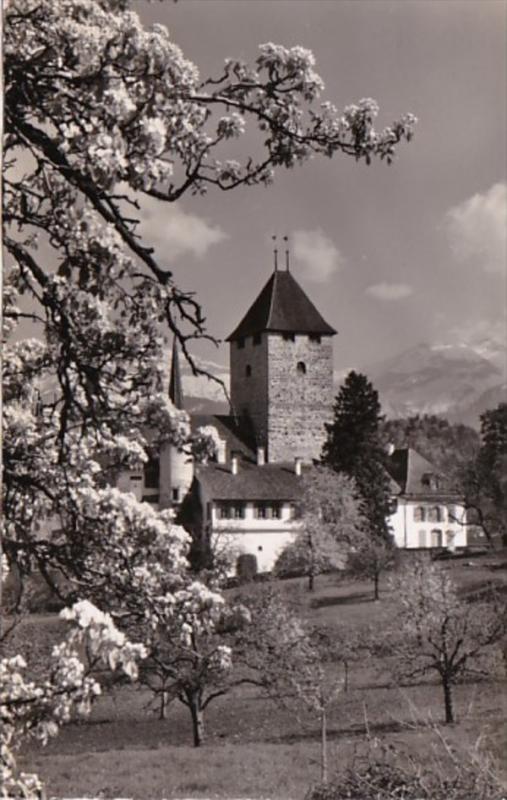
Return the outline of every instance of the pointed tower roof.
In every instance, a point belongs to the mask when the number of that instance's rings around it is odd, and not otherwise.
[[[310,333],[330,336],[336,334],[336,330],[325,321],[299,284],[288,270],[280,271],[276,269],[242,320],[233,332],[227,337],[227,341],[231,341],[257,333],[269,331],[273,332]]]
[[[179,363],[178,345],[176,335],[173,340],[172,354],[169,387],[169,397],[175,406],[180,409],[184,408],[183,393],[181,375]]]

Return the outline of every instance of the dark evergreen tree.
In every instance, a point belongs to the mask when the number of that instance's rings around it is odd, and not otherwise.
[[[470,464],[465,476],[464,485],[466,506],[475,511],[477,520],[491,543],[507,544],[507,403],[502,403],[495,409],[485,411],[481,416],[481,447],[477,456]]]
[[[322,462],[337,472],[342,472],[354,479],[360,493],[362,502],[362,512],[368,523],[370,533],[390,540],[386,518],[389,512],[390,502],[390,480],[386,468],[386,452],[380,437],[380,426],[383,419],[377,392],[365,375],[350,371],[335,400],[333,423],[326,425],[327,437],[322,453]]]

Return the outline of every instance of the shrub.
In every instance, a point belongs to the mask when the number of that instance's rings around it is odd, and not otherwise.
[[[312,786],[304,800],[505,800],[505,789],[496,776],[488,757],[475,749],[471,752],[456,753],[437,731],[438,745],[430,765],[423,765],[388,746],[383,745],[376,740],[369,741],[365,752],[348,768],[342,772],[330,783]]]

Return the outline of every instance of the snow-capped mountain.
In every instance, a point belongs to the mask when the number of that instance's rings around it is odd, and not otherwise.
[[[454,422],[461,422],[478,427],[480,413],[507,400],[507,383],[505,373],[505,347],[499,341],[483,339],[475,345],[420,344],[386,360],[355,369],[367,375],[379,392],[383,412],[389,417],[403,417],[415,414],[439,414]],[[228,404],[222,387],[204,376],[194,376],[186,363],[181,359],[186,409],[198,413],[227,413]],[[222,380],[229,391],[229,374],[227,368],[214,362],[197,359],[198,365]],[[334,381],[337,393],[349,370],[342,370],[334,372]]]
[[[388,417],[403,417],[418,413],[439,414],[455,422],[462,422],[476,426],[479,424],[479,414],[507,399],[505,372],[499,367],[505,359],[505,349],[498,344],[491,341],[486,349],[484,341],[479,348],[466,345],[421,344],[409,349],[394,357],[372,366],[365,371],[379,392],[384,412]],[[490,359],[483,356],[486,352],[495,358]]]

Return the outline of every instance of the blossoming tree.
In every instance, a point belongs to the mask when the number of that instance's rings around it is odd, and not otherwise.
[[[362,514],[360,501],[354,480],[343,474],[321,466],[314,466],[303,475],[301,495],[297,505],[301,526],[293,543],[289,544],[282,552],[275,567],[275,571],[279,574],[298,572],[308,577],[308,590],[313,592],[316,576],[328,570],[344,568],[351,550],[363,540],[366,521]]]
[[[301,164],[316,154],[331,156],[340,153],[368,162],[375,156],[390,162],[400,141],[410,139],[415,119],[409,114],[379,132],[373,126],[379,108],[370,98],[349,106],[341,113],[329,102],[318,103],[324,85],[315,70],[313,54],[302,48],[263,44],[254,66],[227,58],[221,76],[203,79],[160,24],[146,31],[126,0],[10,0],[4,11],[4,246],[5,250],[4,335],[4,548],[8,562],[25,575],[36,568],[68,601],[86,598],[122,620],[136,591],[149,610],[153,597],[185,590],[187,544],[182,531],[173,527],[169,515],[145,507],[112,488],[117,471],[147,459],[146,428],[157,431],[152,446],[170,441],[182,447],[189,437],[188,420],[160,391],[164,332],[172,331],[189,357],[188,342],[206,334],[201,307],[193,295],[176,286],[169,264],[158,263],[149,244],[140,237],[137,213],[146,197],[170,204],[187,194],[203,195],[211,188],[227,191],[242,185],[268,184],[278,168]],[[260,156],[247,153],[242,161],[219,158],[228,140],[239,138],[249,129],[257,130]],[[64,589],[53,578],[65,575]],[[31,336],[22,338],[20,321]]]
[[[132,645],[116,627],[110,615],[101,612],[89,602],[82,601],[61,613],[62,618],[72,623],[72,629],[62,643],[54,647],[43,678],[36,681],[26,678],[27,663],[21,655],[3,659],[0,663],[0,725],[1,768],[0,796],[5,798],[20,797],[34,798],[42,794],[42,785],[37,775],[19,770],[16,763],[15,750],[26,736],[32,736],[44,743],[58,732],[60,726],[71,719],[74,714],[85,715],[89,713],[93,699],[101,693],[101,687],[92,673],[101,664],[112,670],[120,669],[132,679],[137,677],[138,660],[146,655],[143,645]],[[85,667],[82,656],[83,648],[88,652],[89,660]]]
[[[458,589],[445,570],[425,559],[411,561],[393,580],[393,586],[399,599],[399,608],[396,627],[388,641],[395,659],[395,672],[398,678],[409,681],[428,676],[436,677],[442,688],[446,723],[453,723],[455,719],[454,700],[454,687],[468,676],[485,677],[501,670],[502,645],[505,646],[507,620],[505,600],[490,587],[485,586],[480,599],[460,596]]]

